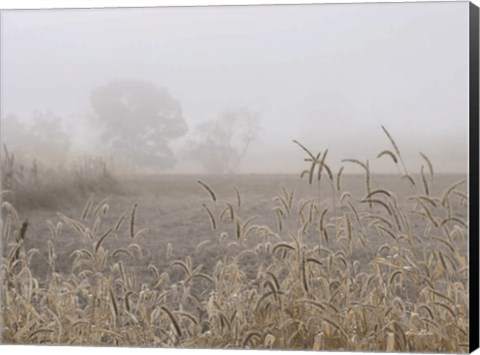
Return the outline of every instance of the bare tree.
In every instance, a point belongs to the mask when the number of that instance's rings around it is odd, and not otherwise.
[[[255,140],[258,134],[260,117],[258,113],[243,108],[234,110],[226,110],[215,120],[208,121],[196,127],[195,133],[196,138],[188,142],[189,146],[188,150],[191,157],[201,163],[208,172],[219,174],[229,174],[236,171],[247,152],[251,142]]]

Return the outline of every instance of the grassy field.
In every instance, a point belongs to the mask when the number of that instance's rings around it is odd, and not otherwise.
[[[122,194],[113,195],[101,194],[95,197],[94,203],[99,203],[107,197],[108,213],[101,216],[104,226],[113,226],[124,212],[130,212],[134,203],[138,203],[136,219],[140,229],[147,228],[139,239],[139,244],[142,248],[146,257],[135,262],[131,267],[139,267],[144,270],[150,263],[163,270],[169,266],[171,261],[166,259],[167,245],[172,245],[171,259],[184,258],[190,255],[197,264],[202,264],[211,271],[224,252],[218,243],[219,236],[224,230],[234,234],[230,219],[225,217],[219,223],[218,230],[212,231],[210,219],[202,204],[218,214],[226,208],[228,203],[236,207],[235,212],[240,219],[246,220],[251,217],[256,217],[254,224],[269,226],[283,241],[289,241],[288,230],[279,230],[277,217],[273,209],[280,205],[274,199],[292,192],[297,205],[304,202],[312,195],[317,197],[318,191],[296,175],[241,175],[229,177],[215,176],[172,176],[171,175],[141,178],[123,182]],[[34,248],[39,249],[45,257],[32,258],[32,269],[34,276],[42,278],[48,273],[46,246],[51,234],[46,220],[55,225],[62,220],[55,209],[36,209],[23,211],[21,217],[29,221],[28,233],[24,242],[27,249]],[[72,251],[85,247],[85,240],[73,230],[65,230],[57,240],[58,268],[63,274],[70,274],[72,266],[69,256]],[[343,210],[336,193],[332,199],[332,189],[328,185],[321,188],[320,202],[316,201],[316,205],[321,209],[329,209],[327,216],[342,217]],[[408,196],[411,191],[408,183],[402,183],[396,175],[378,175],[373,178],[377,185],[396,193],[397,196]],[[360,175],[346,175],[341,178],[346,191],[351,191],[353,200],[360,200],[365,196],[364,185],[364,177]],[[57,210],[69,218],[81,219],[86,201],[62,202]],[[466,176],[450,174],[437,176],[432,193],[441,193],[453,184],[466,178]],[[110,249],[114,249],[126,241],[122,236],[129,233],[127,220],[116,237],[107,239],[104,245]],[[204,181],[213,188],[218,196],[218,203],[215,203],[196,180]],[[313,233],[308,233],[303,236],[304,242],[312,246],[323,241],[320,236]],[[420,238],[423,234],[421,217],[411,216],[414,221],[413,230]],[[210,241],[210,248],[204,248],[203,253],[195,252],[196,246],[205,241]],[[362,248],[357,251],[369,255],[377,251],[368,248]],[[240,192],[242,201],[238,207],[235,187]],[[295,228],[299,221],[289,218],[290,228]],[[459,217],[466,219],[466,208],[458,211]],[[378,232],[369,237],[371,243],[377,240]],[[86,218],[86,222],[94,222],[92,218]],[[334,239],[327,241],[333,245]],[[150,282],[147,275],[142,275]],[[256,238],[251,238],[254,244]]]
[[[465,175],[435,175],[427,167],[418,175],[370,175],[367,165],[357,161],[344,162],[363,166],[368,174],[350,175],[332,174],[318,157],[302,175],[182,176],[169,175],[142,177],[121,181],[114,194],[96,193],[88,201],[64,200],[54,209],[19,209],[7,202],[3,203],[2,318],[3,343],[186,347],[296,349],[365,351],[463,352],[468,350],[468,200]]]

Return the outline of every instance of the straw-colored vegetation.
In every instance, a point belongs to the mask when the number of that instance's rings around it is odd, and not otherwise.
[[[26,250],[23,242],[29,226],[8,202],[3,203],[3,249],[1,299],[3,342],[10,343],[184,347],[296,349],[402,352],[463,352],[468,350],[468,222],[466,218],[468,200],[465,181],[459,181],[437,196],[433,195],[434,169],[423,153],[424,164],[417,175],[408,173],[399,150],[389,133],[385,130],[393,150],[383,150],[377,159],[390,159],[399,171],[398,183],[410,185],[411,196],[396,196],[394,192],[376,185],[371,177],[369,161],[346,159],[338,173],[333,172],[327,162],[328,151],[316,154],[297,142],[304,151],[307,169],[301,174],[311,193],[300,197],[293,190],[285,189],[274,198],[271,213],[276,219],[272,225],[256,224],[259,218],[242,214],[243,195],[235,188],[235,199],[223,200],[206,181],[198,181],[198,188],[203,190],[209,199],[202,206],[211,226],[212,239],[196,246],[196,253],[205,247],[221,249],[222,255],[213,269],[204,271],[194,255],[172,261],[167,269],[158,269],[154,260],[144,271],[132,266],[142,254],[142,237],[147,226],[139,226],[137,204],[120,216],[114,225],[106,225],[105,218],[109,212],[109,201],[95,202],[92,196],[78,217],[61,215],[59,224],[48,222],[51,233],[46,260],[49,271],[44,279],[34,278],[30,264],[40,251],[34,249]],[[355,198],[342,188],[343,175],[354,165],[361,167],[365,174],[363,198]],[[78,238],[84,246],[70,253],[72,272],[66,275],[58,268],[57,245],[63,238]],[[117,249],[107,248],[108,239],[116,239]],[[321,194],[320,186],[330,186],[330,195]],[[145,274],[151,275],[154,282],[141,284]],[[333,203],[326,207],[322,202],[327,196]],[[166,258],[171,258],[172,246],[168,246]]]
[[[18,161],[14,153],[10,151],[4,143],[1,168],[2,198],[11,203],[18,209],[56,209],[62,201],[74,199],[83,199],[93,192],[107,191],[118,193],[120,188],[112,173],[104,159],[86,155],[79,161],[73,163],[71,169],[47,167],[34,160],[28,165]]]

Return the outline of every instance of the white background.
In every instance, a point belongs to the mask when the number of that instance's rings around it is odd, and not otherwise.
[[[379,2],[370,0],[358,1],[319,1],[312,0],[308,1],[288,0],[198,0],[129,0],[36,0],[0,0],[0,9],[43,8],[75,8],[98,7],[113,7],[177,5],[189,6],[194,5],[222,5],[271,4],[289,4],[312,3],[354,3]],[[114,353],[117,355],[128,355],[139,354],[143,355],[163,353],[173,354],[198,354],[200,355],[210,353],[222,355],[229,354],[261,354],[261,352],[257,351],[207,350],[181,350],[169,349],[109,348],[77,347],[54,347],[38,346],[34,347],[28,346],[0,346],[0,354],[47,354],[51,355],[62,354],[85,354],[86,351],[93,355],[109,353]],[[273,352],[273,353],[289,355],[297,355],[299,352]],[[480,0],[474,0],[473,3],[480,7]],[[397,2],[399,1],[386,1],[385,2]],[[476,354],[480,353],[478,350]]]

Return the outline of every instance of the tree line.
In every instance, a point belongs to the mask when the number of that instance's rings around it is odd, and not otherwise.
[[[246,108],[227,109],[221,112],[218,116],[194,126],[190,131],[180,102],[165,89],[147,81],[133,80],[116,80],[93,89],[90,98],[92,113],[70,128],[65,127],[63,119],[51,112],[34,112],[29,124],[25,124],[16,115],[8,115],[2,119],[2,142],[12,151],[25,160],[47,162],[54,160],[61,165],[66,163],[72,154],[72,138],[79,127],[86,128],[87,135],[91,135],[95,139],[89,139],[90,153],[95,152],[115,161],[117,165],[132,171],[166,171],[173,168],[179,161],[170,145],[175,141],[188,135],[183,148],[183,158],[197,162],[206,172],[218,174],[229,174],[237,171],[251,144],[257,138],[259,127],[260,115]]]

